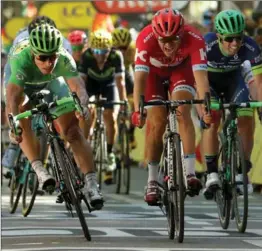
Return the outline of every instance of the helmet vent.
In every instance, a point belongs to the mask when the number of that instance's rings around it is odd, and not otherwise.
[[[236,30],[237,24],[236,25],[234,17],[230,17],[230,22],[232,25],[232,31],[234,32]]]

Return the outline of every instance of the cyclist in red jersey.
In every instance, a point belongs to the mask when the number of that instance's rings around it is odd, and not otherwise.
[[[145,124],[145,120],[140,117],[139,110],[139,101],[140,95],[145,94],[146,101],[153,100],[167,100],[167,96],[163,82],[169,80],[169,97],[173,100],[184,100],[193,99],[196,93],[195,86],[199,94],[199,98],[203,99],[206,92],[209,92],[209,84],[207,74],[207,63],[204,38],[193,27],[184,24],[184,18],[180,12],[171,8],[167,8],[159,11],[155,14],[150,25],[146,26],[140,33],[136,42],[135,72],[134,91],[134,101],[135,111],[132,115],[132,123],[141,128]],[[148,164],[148,182],[145,194],[145,201],[151,205],[156,205],[160,195],[158,183],[158,168],[163,146],[162,138],[165,130],[167,114],[165,108],[160,106],[147,108],[147,120],[150,125],[150,130],[147,131],[146,141]],[[184,157],[184,161],[186,168],[188,185],[195,195],[199,194],[201,187],[201,182],[195,177],[195,132],[193,123],[191,117],[191,105],[179,106],[179,116],[177,117],[179,128],[179,132],[183,143]],[[211,120],[211,116],[206,114],[203,105],[203,118],[206,124],[210,124]]]

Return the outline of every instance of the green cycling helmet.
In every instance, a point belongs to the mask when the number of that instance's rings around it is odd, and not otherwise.
[[[224,35],[238,34],[243,32],[245,28],[245,21],[244,17],[240,11],[234,10],[224,10],[217,14],[216,18],[215,19],[215,27],[218,33]]]
[[[52,26],[48,24],[41,24],[31,31],[30,36],[29,38],[31,47],[34,54],[39,55],[51,55],[57,53],[61,49],[62,45],[63,38],[61,32],[53,26]]]

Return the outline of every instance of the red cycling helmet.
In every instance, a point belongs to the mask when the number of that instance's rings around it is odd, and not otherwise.
[[[157,38],[161,37],[164,38],[172,36],[181,36],[183,35],[184,27],[184,19],[182,14],[178,11],[171,8],[167,8],[165,9],[159,10],[154,16],[152,20],[152,25],[153,31],[154,33]]]
[[[68,35],[68,39],[70,43],[70,44],[75,45],[82,45],[84,44],[86,39],[87,39],[87,36],[85,32],[80,30],[75,30],[71,32]]]

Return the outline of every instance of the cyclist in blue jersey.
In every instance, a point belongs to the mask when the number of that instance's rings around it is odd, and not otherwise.
[[[219,13],[215,19],[215,26],[217,33],[212,32],[208,33],[204,36],[206,42],[208,65],[208,74],[212,97],[216,99],[223,93],[227,102],[242,102],[249,101],[250,97],[248,89],[241,72],[241,65],[246,60],[250,61],[252,72],[254,76],[254,83],[256,87],[258,100],[262,100],[262,61],[260,48],[253,39],[243,34],[245,27],[245,21],[242,13],[236,10],[226,10]],[[221,116],[219,112],[212,113],[213,123],[210,128],[203,131],[204,150],[208,173],[204,195],[208,198],[212,198],[212,191],[211,187],[221,186],[217,171],[218,167],[218,138],[217,133],[220,123]],[[250,158],[253,146],[253,133],[251,133],[253,126],[253,110],[249,108],[238,109],[238,128],[243,144],[247,168],[248,172],[252,168],[252,164]],[[241,184],[242,175],[238,174],[236,178]],[[250,183],[247,188],[250,194],[252,191],[252,185]]]

